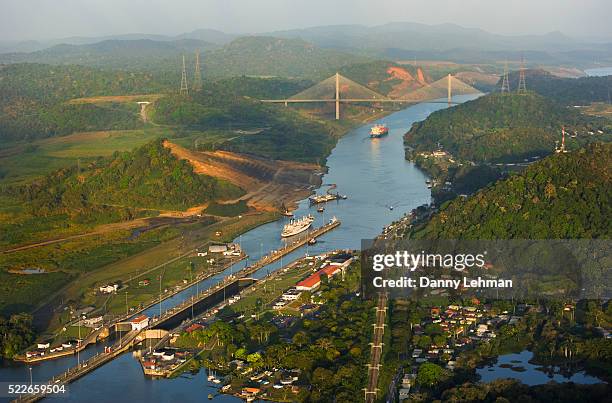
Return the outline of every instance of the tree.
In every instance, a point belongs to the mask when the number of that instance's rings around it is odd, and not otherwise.
[[[302,331],[298,331],[293,337],[292,339],[293,343],[297,345],[299,347],[301,347],[310,343],[310,338],[306,332]]]
[[[422,364],[419,368],[417,376],[417,381],[419,385],[426,387],[433,387],[444,381],[448,377],[448,373],[443,368],[436,364],[427,362]]]

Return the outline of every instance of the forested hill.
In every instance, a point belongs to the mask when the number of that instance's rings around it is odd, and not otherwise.
[[[82,131],[122,129],[131,129],[142,126],[136,104],[124,105],[109,103],[104,105],[90,104],[71,104],[66,101],[74,98],[107,95],[123,95],[155,93],[164,90],[164,86],[155,80],[150,74],[115,71],[106,71],[80,66],[56,66],[37,64],[17,64],[0,66],[0,140],[20,140],[66,134]]]
[[[21,100],[46,104],[82,97],[105,95],[122,95],[152,93],[158,92],[166,88],[157,81],[151,74],[120,71],[109,71],[75,65],[19,64],[0,66],[0,105],[4,105]]]
[[[207,129],[242,129],[254,132],[252,134],[228,137],[214,146],[218,149],[252,154],[267,158],[317,163],[321,164],[334,147],[336,139],[331,127],[322,122],[307,118],[289,108],[281,108],[275,105],[264,104],[254,99],[235,93],[233,85],[211,85],[201,91],[192,93],[189,97],[167,96],[157,101],[151,111],[151,118],[159,124],[185,126],[200,130]],[[275,92],[284,93],[293,86],[277,80],[278,88]],[[246,84],[258,81],[253,79],[235,79]],[[256,93],[261,92],[256,84],[251,89]]]
[[[204,59],[204,67],[211,76],[235,76],[244,75],[294,77],[299,77],[320,80],[326,78],[344,66],[369,60],[366,58],[335,50],[319,48],[300,39],[291,39],[257,36],[250,36],[236,39],[222,48],[207,53]]]
[[[142,40],[111,40],[82,45],[59,45],[47,49],[29,53],[0,54],[0,63],[45,63],[57,65],[75,64],[106,69],[117,69],[142,72],[152,72],[158,76],[160,80],[175,86],[179,86],[181,74],[182,56],[186,57],[188,78],[192,80],[195,63],[195,51],[200,49],[202,70],[207,78],[217,78],[246,75],[292,77],[323,79],[334,73],[343,66],[370,60],[369,58],[331,49],[321,48],[300,39],[279,38],[262,36],[244,36],[236,39],[222,47],[194,39],[187,39],[168,41]]]
[[[211,200],[234,198],[243,194],[240,189],[228,183],[211,177],[195,174],[188,163],[173,156],[169,150],[163,146],[161,140],[156,140],[131,152],[117,153],[110,159],[101,159],[80,170],[75,167],[60,170],[40,180],[24,186],[16,190],[34,213],[43,215],[61,212],[72,213],[86,211],[90,208],[106,204],[130,208],[165,209],[182,210]]]
[[[406,144],[418,151],[430,151],[436,149],[439,143],[443,148],[459,158],[475,161],[512,161],[521,160],[528,156],[550,154],[554,149],[555,141],[560,140],[561,127],[565,126],[568,131],[575,131],[584,136],[590,131],[600,129],[605,132],[612,132],[609,121],[599,118],[582,115],[576,110],[564,107],[544,97],[529,91],[526,95],[496,93],[487,95],[451,108],[432,113],[427,119],[414,125],[406,136]]]
[[[577,105],[588,105],[593,102],[599,102],[610,103],[612,98],[612,75],[597,77],[565,78],[558,77],[542,70],[526,70],[526,83],[528,88],[542,95],[553,99],[562,104],[570,106]],[[509,79],[511,88],[516,89],[518,84],[519,75],[517,71],[510,74]],[[497,88],[501,88],[501,83],[498,83]]]
[[[612,144],[593,143],[585,148],[566,154],[557,154],[533,164],[522,173],[512,176],[478,192],[467,199],[457,198],[444,207],[422,228],[412,235],[417,238],[434,239],[531,239],[612,238],[612,174],[609,169],[612,164]]]

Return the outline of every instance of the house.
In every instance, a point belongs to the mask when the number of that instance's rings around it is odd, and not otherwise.
[[[38,349],[48,349],[50,347],[50,343],[48,342],[44,343],[38,343],[37,346]]]
[[[145,315],[140,315],[130,320],[130,325],[131,323],[132,330],[141,330],[145,328],[149,325],[149,318]]]
[[[140,280],[138,284],[142,287],[142,286],[146,286],[150,285],[150,280],[148,279],[142,279],[144,280]]]
[[[407,399],[409,398],[410,392],[410,388],[401,388],[399,391],[399,398],[400,400]]]
[[[100,287],[99,286],[99,291],[104,294],[110,294],[117,291],[118,287],[118,284],[111,284],[107,285],[104,285]]]
[[[202,251],[197,251],[196,254],[198,257],[203,257],[207,256],[208,252]]]
[[[246,397],[251,397],[256,395],[261,392],[259,388],[251,387],[245,387],[244,389],[243,387],[241,394]]]
[[[281,299],[288,301],[291,301],[296,300],[301,296],[302,292],[294,288],[291,288],[284,293],[282,294]]]

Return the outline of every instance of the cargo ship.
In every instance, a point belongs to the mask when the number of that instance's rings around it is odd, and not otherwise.
[[[311,215],[308,215],[298,219],[293,219],[287,224],[283,228],[280,236],[284,238],[293,236],[307,230],[312,224],[315,218]]]
[[[371,128],[370,133],[370,137],[373,138],[378,138],[386,135],[390,132],[387,126],[383,124],[376,124]]]

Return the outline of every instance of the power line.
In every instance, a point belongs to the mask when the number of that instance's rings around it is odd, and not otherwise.
[[[525,72],[525,68],[524,57],[522,57],[521,60],[521,65],[519,75],[519,80],[517,92],[519,94],[525,94],[527,91],[526,87]]]
[[[196,92],[202,89],[202,81],[200,65],[200,51],[198,50],[197,49],[195,54],[196,56],[195,70],[194,77],[193,88]]]

